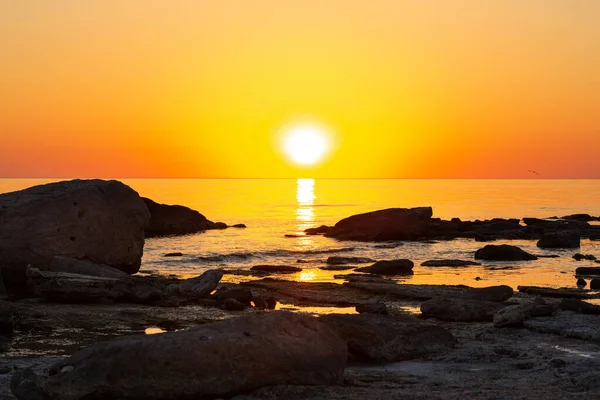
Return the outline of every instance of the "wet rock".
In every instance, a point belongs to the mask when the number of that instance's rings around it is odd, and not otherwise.
[[[144,242],[143,228],[149,220],[148,210],[137,193],[129,187],[117,181],[91,180],[74,180],[41,185],[15,192],[0,194],[0,257],[4,282],[9,290],[25,286],[25,272],[28,265],[43,267],[49,265],[53,257],[60,255],[77,259],[86,259],[99,264],[105,264],[131,274],[139,271]]]
[[[285,234],[284,237],[289,238],[299,238],[304,237],[304,235],[292,234]]]
[[[506,306],[499,303],[479,300],[445,297],[439,297],[427,301],[421,304],[421,312],[424,317],[433,317],[444,321],[469,322],[492,321],[494,314]]]
[[[521,327],[526,320],[535,317],[543,317],[552,315],[555,310],[551,305],[540,305],[532,303],[526,303],[507,307],[498,311],[493,318],[495,328],[496,327]]]
[[[250,306],[250,304],[253,300],[253,295],[251,289],[247,287],[235,286],[231,287],[227,287],[219,288],[211,297],[219,301],[224,301],[229,298],[233,299],[246,306]]]
[[[414,318],[406,318],[400,319],[387,316],[371,314],[348,315],[338,314],[330,314],[318,318],[329,327],[339,336],[347,342],[350,360],[371,363],[381,363],[408,360],[420,357],[445,353],[454,348],[456,341],[452,335],[441,327],[420,321]]]
[[[322,270],[333,271],[342,271],[351,270],[357,267],[349,265],[348,265],[325,265],[327,266],[322,266],[318,268]]]
[[[258,271],[270,273],[290,273],[301,272],[302,268],[284,265],[256,265],[250,268],[251,271]]]
[[[502,302],[507,300],[513,296],[514,291],[510,286],[504,285],[497,286],[493,286],[480,288],[468,288],[464,289],[460,295],[460,297],[469,299],[489,301],[496,302]]]
[[[590,280],[590,289],[595,290],[596,290],[600,289],[600,278],[594,278]]]
[[[577,286],[581,288],[584,288],[587,284],[587,283],[583,278],[579,278],[576,283]]]
[[[319,235],[324,234],[328,232],[332,229],[332,227],[324,225],[314,228],[309,228],[304,231],[307,235]]]
[[[427,231],[432,214],[432,207],[408,208],[393,208],[355,215],[341,220],[325,233],[326,236],[342,240],[375,241],[404,240],[415,240],[421,238]]]
[[[487,245],[484,247],[476,251],[475,255],[475,259],[491,260],[498,261],[511,261],[532,260],[536,260],[537,257],[525,251],[518,247],[510,245]]]
[[[248,227],[246,225],[242,223],[240,223],[232,225],[233,228],[244,228]]]
[[[162,256],[164,257],[180,257],[184,255],[180,252],[170,252],[172,253],[167,253]]]
[[[585,314],[600,314],[600,306],[591,304],[577,299],[567,299],[562,300],[559,305],[560,310],[567,310]]]
[[[14,325],[15,323],[14,318],[15,310],[14,305],[8,302],[0,300],[0,336],[4,336],[8,337],[12,336],[14,329]]]
[[[375,301],[377,302],[372,302],[360,304],[356,306],[356,311],[360,314],[366,313],[371,314],[376,314],[387,315],[388,313],[386,305],[381,301]]]
[[[138,335],[100,343],[80,351],[53,366],[48,377],[30,376],[17,372],[11,387],[17,398],[27,398],[32,392],[31,388],[46,399],[65,399],[65,393],[71,399],[96,398],[149,399],[209,398],[224,397],[266,386],[282,384],[327,385],[340,384],[347,357],[347,344],[316,318],[292,313],[274,312],[265,314],[241,317],[204,325],[188,330],[157,335]]]
[[[166,236],[192,234],[210,229],[217,229],[214,222],[210,221],[203,215],[197,211],[181,205],[173,205],[159,204],[148,198],[142,198],[147,207],[150,212],[151,217],[149,222],[145,229],[146,237]]]
[[[600,277],[600,267],[579,267],[575,270],[576,275],[599,275]]]
[[[585,254],[577,253],[571,257],[577,261],[584,260],[588,260],[592,261],[597,259],[596,258],[595,256],[590,254]]]
[[[332,265],[358,264],[365,263],[371,263],[376,261],[370,258],[362,257],[353,257],[335,256],[331,256],[327,259],[326,263]]]
[[[211,270],[206,271],[198,277],[187,279],[179,283],[172,284],[167,287],[167,293],[172,294],[188,296],[199,298],[204,298],[211,294],[212,291],[215,290],[223,276],[223,271],[219,269]]]
[[[451,259],[445,260],[431,260],[421,263],[421,266],[434,267],[458,267],[471,266],[482,265],[479,263],[471,261]]]
[[[112,267],[105,265],[97,264],[87,260],[78,260],[68,257],[58,256],[53,258],[48,266],[43,269],[44,271],[59,272],[64,272],[91,276],[115,278],[127,278],[129,275],[124,272]]]
[[[417,300],[428,300],[437,297],[458,297],[467,286],[437,285],[422,285],[396,284],[395,282],[381,281],[373,282],[351,281],[343,284],[343,286],[354,289],[358,289],[373,296],[380,296],[392,299]]]
[[[543,235],[537,243],[537,247],[544,248],[580,248],[580,233],[576,231],[560,231],[558,232],[550,233]]]
[[[400,259],[396,260],[387,260],[379,261],[368,267],[364,267],[356,269],[357,272],[364,272],[373,274],[386,275],[412,275],[414,271],[412,271],[414,264],[411,260],[405,259]]]

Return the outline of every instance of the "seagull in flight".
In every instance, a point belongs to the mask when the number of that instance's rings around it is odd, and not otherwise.
[[[539,173],[534,170],[528,170],[528,172],[538,175],[541,175]]]

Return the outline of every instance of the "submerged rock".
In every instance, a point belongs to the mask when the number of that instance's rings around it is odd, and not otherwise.
[[[364,272],[372,274],[385,275],[413,275],[413,270],[414,264],[411,260],[405,259],[399,259],[397,260],[387,260],[379,261],[368,267],[357,268],[355,271],[360,272]]]
[[[190,234],[212,229],[218,229],[215,223],[209,220],[197,211],[181,205],[173,205],[159,204],[148,198],[142,198],[148,209],[151,215],[149,223],[145,228],[146,237],[152,237]]]
[[[434,267],[456,267],[473,266],[482,265],[477,262],[471,261],[452,259],[439,259],[437,260],[431,260],[421,263],[421,266]]]
[[[537,243],[537,247],[544,248],[580,248],[580,233],[576,231],[561,231],[543,235]]]
[[[423,316],[436,318],[444,321],[467,322],[471,322],[492,321],[494,314],[506,306],[499,303],[481,300],[477,300],[461,298],[439,297],[427,301],[421,304],[420,310]]]
[[[421,238],[426,232],[433,212],[431,207],[408,208],[393,208],[381,210],[355,215],[341,220],[325,233],[326,236],[342,240],[375,241],[406,240],[413,240]]]
[[[162,256],[164,257],[179,257],[183,256],[183,253],[179,252],[170,252],[172,253],[167,253]]]
[[[371,363],[383,363],[407,360],[437,354],[445,353],[454,348],[456,340],[450,333],[441,327],[420,321],[414,318],[396,318],[382,315],[368,314],[351,315],[337,314],[330,314],[318,318],[347,342],[350,360]]]
[[[327,385],[341,384],[347,357],[347,344],[316,318],[303,315],[281,312],[241,317],[203,325],[188,330],[156,335],[138,335],[100,343],[80,351],[53,366],[48,377],[40,377],[17,372],[13,378],[11,389],[17,398],[24,399],[32,391],[39,394],[39,398],[71,400],[89,398],[112,398],[145,400],[225,397],[266,386],[282,384]]]
[[[327,259],[326,263],[332,265],[358,264],[375,262],[375,260],[369,258],[363,257],[353,257],[335,256],[331,256]]]
[[[527,252],[516,246],[508,245],[502,244],[504,245],[487,245],[481,249],[477,250],[475,254],[475,259],[502,261],[537,260],[536,256]]]
[[[585,254],[577,253],[571,257],[577,261],[585,260],[589,260],[591,261],[596,260],[596,258],[595,256],[590,254]]]
[[[4,282],[8,289],[25,286],[25,272],[28,265],[39,267],[48,266],[55,255],[87,260],[116,268],[130,274],[136,273],[140,266],[144,243],[144,228],[150,217],[148,210],[139,196],[133,189],[117,181],[91,180],[74,180],[41,185],[15,192],[0,194],[0,257]]]
[[[324,225],[318,227],[305,229],[306,236],[307,235],[317,235],[324,234],[328,232],[332,229],[332,227]]]

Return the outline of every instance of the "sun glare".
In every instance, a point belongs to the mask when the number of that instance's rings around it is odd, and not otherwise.
[[[290,127],[283,132],[283,151],[290,161],[298,165],[305,166],[311,166],[316,164],[323,160],[330,148],[328,133],[325,129],[317,126],[307,125],[295,125]]]

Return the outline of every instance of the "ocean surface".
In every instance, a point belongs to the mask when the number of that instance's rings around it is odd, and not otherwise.
[[[318,236],[286,238],[285,234],[302,234],[304,229],[324,224],[332,225],[342,218],[359,213],[392,207],[432,206],[435,217],[446,219],[458,217],[463,220],[486,219],[497,217],[534,217],[543,218],[579,213],[600,214],[600,180],[348,180],[307,179],[289,180],[230,179],[122,179],[142,195],[161,203],[185,205],[199,211],[211,220],[229,224],[244,223],[248,228],[212,231],[180,237],[147,239],[141,272],[193,277],[210,268],[247,269],[256,264],[281,264],[302,267],[304,272],[286,275],[286,279],[306,281],[337,281],[333,275],[345,273],[320,270],[329,255],[369,257],[376,260],[408,258],[415,262],[414,275],[399,280],[407,283],[462,284],[479,287],[498,284],[564,287],[575,287],[574,271],[577,266],[598,265],[590,261],[574,261],[571,256],[577,252],[600,256],[600,243],[583,240],[580,250],[547,251],[538,249],[533,241],[497,241],[517,245],[534,254],[558,254],[560,258],[546,258],[525,262],[485,262],[480,266],[456,268],[419,266],[422,261],[442,258],[473,259],[474,252],[486,244],[466,239],[428,243],[401,242],[394,248],[376,248],[374,243],[342,242]],[[30,179],[0,179],[0,193],[21,189],[54,180]],[[167,252],[182,252],[184,257],[174,258],[162,257]],[[238,281],[247,277],[226,275],[225,280]]]

